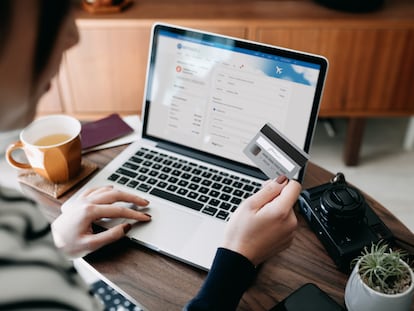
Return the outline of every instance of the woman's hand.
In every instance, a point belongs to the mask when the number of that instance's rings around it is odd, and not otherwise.
[[[103,218],[126,218],[138,221],[147,221],[151,220],[151,216],[145,213],[114,205],[115,202],[129,202],[139,206],[146,207],[149,203],[147,200],[131,194],[114,189],[112,186],[108,186],[84,191],[71,205],[65,207],[61,214],[52,224],[52,231],[56,246],[64,251],[68,256],[75,257],[83,256],[105,245],[113,242],[125,236],[131,227],[128,223],[119,224],[105,231],[94,234],[92,228],[92,223]]]
[[[297,200],[301,190],[301,185],[295,181],[289,181],[284,177],[279,177],[277,181],[273,180],[266,183],[262,189],[255,194],[243,201],[231,218],[226,231],[223,247],[244,255],[247,258],[256,266],[275,254],[285,249],[291,244],[297,224],[297,220],[293,210],[293,206]]]

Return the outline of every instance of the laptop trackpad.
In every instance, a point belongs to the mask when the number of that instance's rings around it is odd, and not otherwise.
[[[147,246],[169,253],[175,253],[185,247],[192,239],[194,234],[205,220],[205,218],[195,213],[185,211],[180,208],[175,208],[171,206],[167,206],[164,201],[162,207],[155,207],[158,203],[152,200],[151,205],[154,206],[146,211],[152,216],[152,220],[147,223],[139,223],[134,226],[128,234],[128,236]]]

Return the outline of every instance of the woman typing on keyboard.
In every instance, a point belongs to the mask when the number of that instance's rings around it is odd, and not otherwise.
[[[101,233],[94,234],[91,228],[92,221],[105,217],[129,218],[141,221],[149,221],[151,216],[131,209],[108,207],[112,202],[125,201],[144,206],[149,203],[143,199],[108,187],[88,190],[77,201],[76,209],[61,214],[52,225],[53,237],[50,227],[35,204],[5,187],[0,185],[0,282],[4,289],[0,295],[0,310],[48,310],[98,310],[104,307],[89,294],[88,289],[65,256],[82,256],[122,237],[131,227],[127,224],[121,224]],[[35,114],[38,100],[49,88],[51,79],[57,72],[63,53],[78,42],[78,33],[70,7],[78,1],[62,0],[1,0],[0,5],[0,133],[23,127],[31,121]],[[185,310],[235,310],[245,290],[249,287],[256,273],[256,266],[289,246],[296,227],[296,219],[292,209],[300,191],[300,184],[281,178],[267,182],[261,190],[243,202],[229,221],[225,238],[204,284],[196,297],[187,304]]]

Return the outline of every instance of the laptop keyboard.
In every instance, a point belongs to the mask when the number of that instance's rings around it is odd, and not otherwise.
[[[230,174],[226,172],[211,168],[192,162],[142,147],[135,154],[113,173],[109,176],[108,180],[124,185],[179,204],[213,217],[226,221],[237,208],[241,201],[261,189],[261,184],[255,181]]]

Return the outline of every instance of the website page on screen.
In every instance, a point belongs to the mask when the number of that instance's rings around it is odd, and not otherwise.
[[[319,72],[319,68],[313,64],[232,46],[190,38],[161,30],[157,43],[157,52],[150,93],[146,96],[151,102],[147,132],[150,135],[251,165],[253,164],[242,151],[249,142],[268,121],[300,147],[304,146],[310,116]]]

